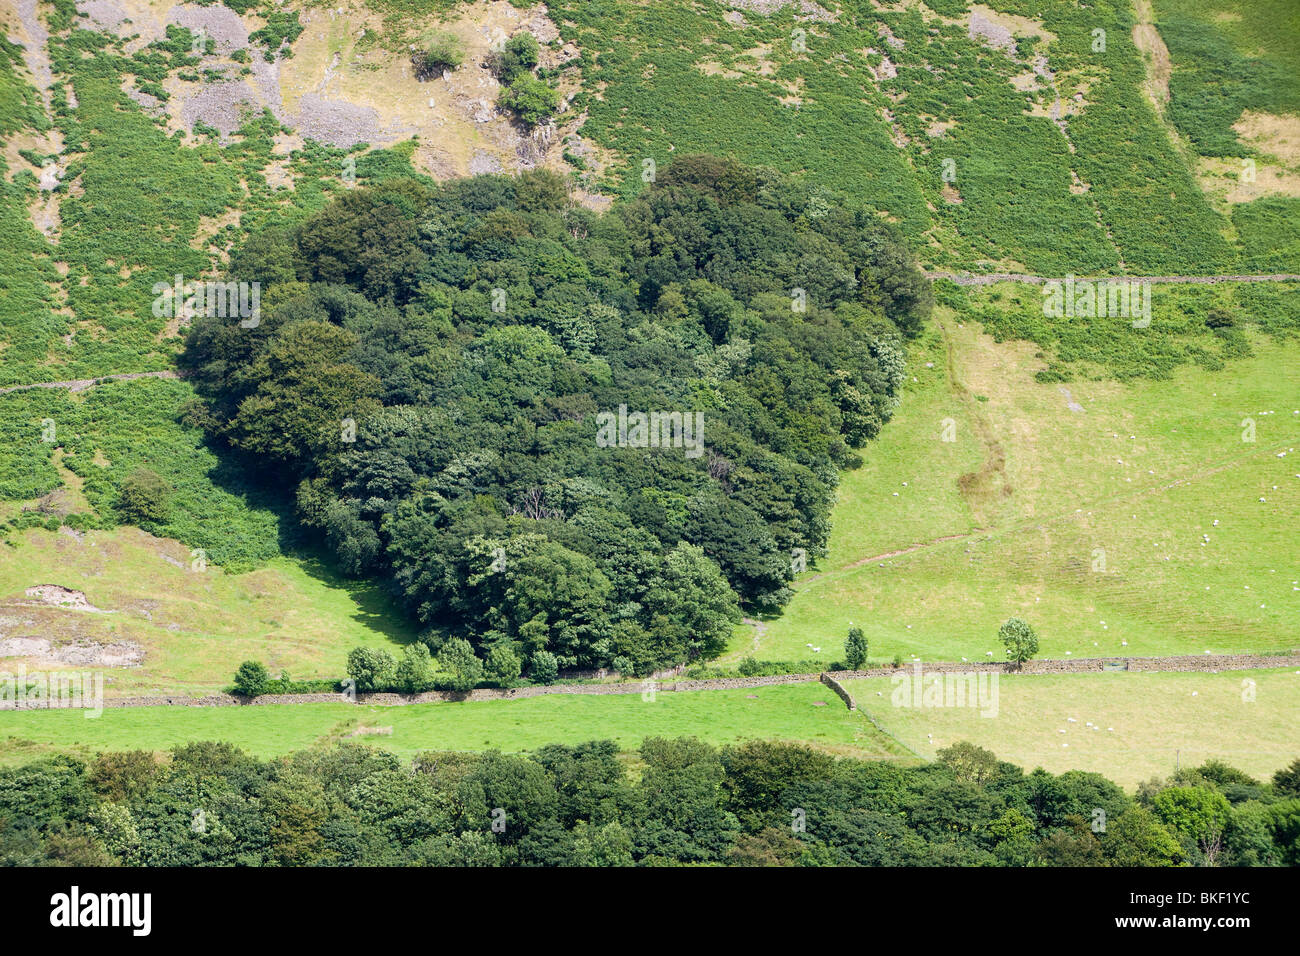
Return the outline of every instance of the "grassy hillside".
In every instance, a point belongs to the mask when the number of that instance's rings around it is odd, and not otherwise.
[[[1166,50],[1159,58],[1167,61],[1161,89],[1167,102],[1166,118],[1184,147],[1203,189],[1222,213],[1230,217],[1242,250],[1244,267],[1253,271],[1298,271],[1300,254],[1295,225],[1300,208],[1300,7],[1277,0],[1251,0],[1247,3],[1154,0],[1154,20]]]
[[[806,643],[822,646],[822,657],[839,655],[850,621],[867,632],[872,658],[982,659],[1002,656],[996,629],[1008,616],[1021,615],[1039,629],[1044,657],[1277,651],[1293,647],[1300,629],[1300,603],[1289,533],[1300,517],[1300,479],[1296,478],[1300,422],[1295,403],[1300,381],[1293,345],[1260,338],[1252,356],[1233,360],[1222,372],[1179,366],[1167,381],[1140,379],[1123,385],[1105,376],[1062,384],[1034,380],[1048,360],[1029,342],[997,343],[974,323],[941,309],[911,363],[912,378],[898,413],[867,452],[864,467],[843,476],[827,560],[797,581],[797,595],[781,618],[766,623],[762,636],[738,634],[729,659],[794,660],[810,656]],[[1254,442],[1242,441],[1247,417],[1255,423]],[[951,420],[952,442],[942,441],[945,420]]]
[[[301,558],[275,558],[256,571],[230,576],[214,566],[197,572],[190,551],[177,543],[127,528],[114,531],[89,531],[75,535],[34,529],[16,537],[0,561],[0,630],[5,638],[45,638],[55,649],[87,642],[102,645],[134,645],[145,652],[141,666],[103,668],[106,695],[117,696],[162,693],[199,694],[216,692],[228,686],[238,663],[249,658],[263,660],[274,675],[286,670],[294,679],[337,678],[344,674],[346,653],[357,645],[389,647],[412,640],[414,634],[376,586],[345,581],[317,562]],[[38,605],[24,594],[28,586],[52,584],[82,592],[97,612]],[[22,660],[29,670],[50,669],[50,662],[36,655]],[[5,669],[12,669],[20,659],[5,658]]]
[[[996,717],[983,717],[972,708],[915,708],[890,706],[893,685],[888,678],[850,682],[848,688],[862,708],[902,742],[928,757],[957,740],[967,740],[996,752],[1000,758],[1028,768],[1041,767],[1057,774],[1068,769],[1100,772],[1128,789],[1154,776],[1168,776],[1177,766],[1190,767],[1218,758],[1260,779],[1295,760],[1294,716],[1300,706],[1300,672],[1282,669],[1219,673],[1119,673],[1001,677]]]
[[[948,3],[783,5],[769,16],[715,2],[649,5],[610,1],[553,3],[550,8],[565,34],[587,52],[583,134],[620,157],[606,171],[609,187],[625,193],[638,190],[647,158],[663,165],[674,151],[716,150],[790,171],[850,192],[896,218],[933,263],[966,268],[997,265],[1054,273],[1114,270],[1215,272],[1235,259],[1223,233],[1228,223],[1210,208],[1142,93],[1144,63],[1132,38],[1133,16],[1126,4],[1081,7],[1065,2]],[[706,114],[694,108],[702,95],[716,108]],[[1094,49],[1098,29],[1105,32],[1105,49]],[[1181,241],[1166,241],[1175,228]]]

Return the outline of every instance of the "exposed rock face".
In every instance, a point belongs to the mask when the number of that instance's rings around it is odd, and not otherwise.
[[[101,613],[100,609],[95,607],[88,602],[84,593],[57,585],[48,584],[30,587],[26,589],[25,593],[28,597],[37,599],[43,604]]]

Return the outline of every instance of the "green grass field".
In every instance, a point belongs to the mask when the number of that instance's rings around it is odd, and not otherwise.
[[[891,695],[898,685],[885,678],[847,682],[859,706],[904,744],[927,757],[961,739],[994,751],[1002,759],[1030,769],[1040,766],[1054,774],[1073,769],[1099,772],[1128,789],[1151,777],[1168,775],[1179,765],[1192,768],[1214,757],[1262,779],[1294,760],[1300,751],[1295,719],[1300,710],[1300,673],[1290,668],[1216,673],[1120,673],[1002,676],[998,683],[996,716],[982,717],[977,709],[892,706]]]
[[[347,652],[358,645],[386,647],[392,651],[415,637],[408,622],[390,607],[379,586],[344,580],[315,560],[277,557],[260,570],[232,576],[213,566],[202,572],[192,571],[190,551],[175,541],[156,538],[136,529],[124,528],[113,531],[88,531],[80,541],[67,534],[36,530],[21,533],[14,547],[0,546],[0,613],[5,637],[44,637],[60,644],[86,640],[101,643],[131,641],[145,649],[144,663],[139,667],[105,669],[108,696],[214,693],[229,685],[239,661],[261,659],[274,675],[285,669],[295,679],[343,677]],[[54,584],[84,592],[90,604],[108,613],[28,605],[23,591],[34,584]],[[47,669],[28,658],[27,670]],[[5,666],[11,670],[19,661],[5,657]]]
[[[757,642],[752,629],[738,634],[725,659],[797,660],[814,656],[806,644],[820,646],[823,660],[839,656],[850,621],[865,630],[875,661],[916,654],[925,659],[1002,659],[996,630],[1009,616],[1021,615],[1038,629],[1043,657],[1282,651],[1300,644],[1300,575],[1294,567],[1294,530],[1300,518],[1300,367],[1291,344],[1257,341],[1252,356],[1232,361],[1222,372],[1183,365],[1166,381],[1038,383],[1033,375],[1046,364],[1032,343],[996,343],[976,325],[943,309],[909,362],[914,377],[893,420],[865,451],[866,465],[842,477],[827,559],[798,580],[795,599]],[[1246,418],[1254,421],[1254,443],[1242,441]],[[951,420],[953,442],[943,442],[944,421]]]
[[[337,704],[275,705],[232,708],[161,708],[109,709],[92,720],[79,711],[0,712],[0,763],[20,763],[41,752],[55,750],[85,753],[129,749],[162,750],[192,740],[220,738],[263,758],[346,738],[363,728],[391,728],[391,734],[358,734],[356,739],[409,756],[424,750],[530,750],[549,743],[576,743],[592,739],[612,739],[630,751],[645,737],[693,735],[717,745],[758,738],[802,742],[839,754],[867,757],[911,756],[874,729],[860,714],[850,713],[833,693],[816,683],[735,690],[659,693],[649,702],[640,695],[555,695],[507,701],[444,703],[390,707]]]

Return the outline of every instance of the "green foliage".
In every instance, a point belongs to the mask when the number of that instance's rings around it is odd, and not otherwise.
[[[1274,113],[1293,112],[1300,108],[1300,81],[1294,71],[1294,64],[1285,63],[1271,53],[1264,56],[1244,55],[1222,23],[1210,21],[1203,6],[1160,2],[1157,6],[1175,8],[1161,11],[1157,24],[1173,65],[1169,81],[1169,119],[1203,156],[1249,156],[1251,151],[1240,142],[1233,127],[1245,109]],[[1255,18],[1269,15],[1253,9],[1248,16]]]
[[[1005,646],[1008,659],[1019,666],[1037,654],[1039,647],[1038,638],[1033,628],[1020,618],[1011,617],[999,629],[998,638]]]
[[[1280,859],[1285,865],[1294,866],[1300,865],[1300,799],[1293,798],[1273,805],[1267,811],[1267,824]]]
[[[362,693],[386,690],[392,685],[397,672],[397,663],[387,651],[376,648],[358,647],[349,652],[347,660],[347,673],[353,682],[356,691]]]
[[[1036,374],[1040,382],[1068,381],[1076,376],[1091,376],[1097,370],[1122,381],[1140,378],[1167,379],[1181,366],[1191,364],[1213,371],[1252,353],[1248,330],[1257,330],[1280,339],[1300,333],[1300,311],[1293,283],[1254,283],[1234,285],[1153,285],[1151,289],[1151,321],[1148,327],[1133,328],[1136,316],[1045,316],[1043,293],[1038,287],[998,285],[969,294],[972,315],[996,340],[1027,339],[1049,350],[1046,368]],[[1232,321],[1211,325],[1211,314],[1226,314]]]
[[[1230,813],[1229,803],[1222,794],[1200,787],[1169,787],[1156,794],[1153,800],[1153,808],[1158,817],[1172,829],[1190,851],[1198,851],[1211,866],[1220,851]]]
[[[558,677],[558,662],[555,655],[543,650],[533,654],[531,658],[529,675],[535,682],[545,685],[553,684]]]
[[[124,522],[138,525],[159,523],[165,521],[169,511],[172,489],[156,472],[144,467],[137,467],[128,474],[121,488],[114,508]]]
[[[446,31],[428,30],[418,41],[416,50],[412,55],[412,63],[417,75],[423,79],[439,74],[445,70],[453,71],[459,68],[464,62],[465,53],[463,45],[457,36]]]
[[[489,650],[484,667],[486,676],[502,687],[510,687],[518,680],[522,672],[522,660],[508,644],[498,643]]]
[[[1288,766],[1276,772],[1272,781],[1275,788],[1283,797],[1294,798],[1300,798],[1300,757]]]
[[[0,37],[0,136],[6,136],[24,128],[43,130],[49,127],[35,89],[23,79],[24,68],[22,47],[5,37]]]
[[[247,474],[223,462],[206,443],[202,431],[177,421],[178,411],[194,398],[187,384],[162,378],[98,384],[74,400],[65,389],[33,389],[0,395],[0,437],[0,497],[27,502],[58,488],[62,480],[53,463],[54,449],[61,448],[61,462],[79,481],[90,510],[76,517],[92,526],[110,527],[121,522],[147,521],[153,534],[178,538],[194,549],[202,549],[208,562],[232,570],[247,569],[278,553],[281,543],[279,504]],[[128,489],[128,478],[136,471],[153,472],[162,482],[133,483]],[[117,505],[132,501],[146,509],[123,515]],[[47,428],[53,429],[51,442],[41,440]],[[155,507],[170,502],[164,511]]]
[[[849,450],[872,438],[892,413],[905,376],[903,343],[933,306],[928,286],[891,231],[870,214],[830,206],[813,222],[798,215],[803,187],[716,157],[681,157],[646,194],[601,216],[569,208],[566,184],[552,173],[477,178],[435,187],[399,178],[348,193],[298,226],[268,228],[233,256],[232,273],[264,287],[260,321],[253,327],[215,316],[199,317],[190,330],[180,365],[207,402],[189,416],[217,438],[274,466],[295,486],[301,522],[324,540],[347,575],[378,574],[390,580],[415,618],[446,633],[464,633],[480,653],[504,639],[527,661],[547,650],[562,668],[620,667],[638,673],[720,654],[740,617],[740,603],[777,607],[788,599],[792,548],[818,553],[826,538],[835,467],[856,460]],[[619,408],[668,409],[666,448],[619,441],[609,420]],[[693,450],[684,429],[703,419],[707,433]]]
[[[1110,865],[1124,867],[1151,866],[1177,866],[1184,860],[1184,853],[1173,833],[1151,811],[1139,805],[1129,807],[1115,819],[1108,821],[1105,836],[1102,841],[1102,851]]]
[[[249,41],[264,46],[264,59],[268,62],[274,62],[277,56],[287,58],[292,56],[291,45],[305,29],[299,20],[298,10],[287,11],[273,8],[266,11],[267,25],[249,34]]]
[[[999,764],[995,753],[965,741],[960,741],[937,751],[937,756],[940,762],[950,769],[958,780],[979,784],[983,784],[997,775]]]
[[[590,114],[583,133],[623,159],[606,170],[605,187],[634,195],[653,174],[645,162],[663,163],[681,151],[721,152],[804,176],[810,184],[841,190],[897,219],[904,234],[934,262],[973,270],[1001,264],[1047,274],[1096,274],[1117,270],[1121,261],[1134,273],[1217,272],[1234,257],[1221,232],[1226,223],[1211,210],[1143,94],[1144,64],[1131,39],[1132,17],[1128,7],[1016,2],[1000,8],[1041,22],[1053,41],[1020,35],[1010,55],[970,36],[963,22],[942,22],[914,8],[852,6],[805,34],[803,48],[790,40],[800,21],[792,7],[727,26],[710,7],[561,0],[550,8],[564,35],[587,53],[581,61],[585,89],[601,91],[576,103]],[[1046,56],[1053,77],[1023,84],[1039,56]],[[1093,28],[1105,28],[1109,43],[1103,55],[1090,49]],[[881,44],[885,29],[898,43]],[[1175,230],[1181,242],[1164,241]]]
[[[574,105],[589,112],[583,133],[624,160],[607,169],[602,187],[629,197],[645,187],[646,160],[653,160],[661,171],[674,156],[698,152],[727,154],[747,163],[769,165],[787,173],[798,173],[897,218],[908,235],[919,235],[929,225],[925,199],[879,112],[891,104],[864,75],[860,49],[879,43],[875,23],[855,22],[862,14],[845,12],[836,23],[818,23],[805,56],[791,51],[792,29],[798,25],[790,8],[766,17],[747,17],[745,29],[730,27],[713,9],[680,4],[589,3],[584,0],[567,0],[548,6],[566,41],[573,41],[585,54],[581,62],[585,90],[603,90]],[[761,71],[747,52],[762,44],[768,49],[763,59],[776,69]],[[736,70],[740,79],[702,68],[706,63]],[[788,101],[791,87],[798,87],[799,105]]]
[[[859,669],[865,664],[868,654],[868,640],[860,627],[850,627],[845,644],[845,658],[846,666],[850,669]]]
[[[269,674],[264,664],[259,661],[250,660],[242,663],[236,671],[233,687],[235,693],[249,698],[256,697],[264,693],[270,680]]]
[[[1300,199],[1292,197],[1269,196],[1235,206],[1232,211],[1232,224],[1239,235],[1242,247],[1242,269],[1252,273],[1277,273],[1300,274],[1300,235],[1294,225],[1300,218]]]
[[[499,51],[494,51],[489,58],[488,65],[503,86],[510,86],[519,78],[529,74],[538,67],[540,56],[540,49],[538,41],[530,32],[523,31],[510,38]]]
[[[451,689],[457,691],[465,691],[474,687],[483,675],[482,661],[476,656],[472,645],[467,641],[457,638],[446,642],[438,652],[438,661],[440,669],[451,676],[446,682]]]
[[[559,109],[560,97],[559,91],[531,74],[523,73],[512,80],[509,85],[503,88],[499,96],[499,106],[513,113],[530,126],[541,124],[550,118]]]
[[[425,644],[417,642],[405,647],[394,673],[394,683],[397,688],[409,694],[421,693],[433,688],[433,663],[429,649]]]

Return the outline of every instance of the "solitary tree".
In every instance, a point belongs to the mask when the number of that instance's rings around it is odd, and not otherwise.
[[[849,669],[859,669],[865,664],[868,652],[868,642],[862,630],[857,627],[850,627],[845,644],[845,660]]]
[[[1032,627],[1020,618],[1012,617],[999,629],[999,636],[1005,647],[1009,659],[1018,666],[1030,659],[1039,651],[1038,637]]]
[[[267,668],[259,661],[250,660],[242,663],[237,670],[234,681],[234,690],[236,694],[248,697],[255,697],[262,693],[270,679]]]

